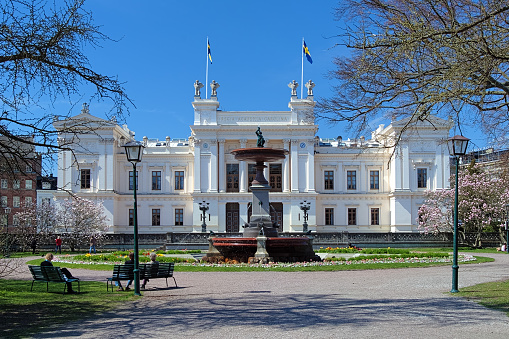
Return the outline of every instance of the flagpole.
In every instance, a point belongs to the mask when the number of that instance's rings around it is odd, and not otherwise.
[[[304,45],[304,38],[302,38],[301,51],[301,100],[303,97],[303,82],[304,62],[303,60],[304,56],[304,49],[303,51]]]
[[[207,99],[208,93],[208,77],[209,59],[208,52],[209,46],[208,48],[209,42],[208,37],[207,35],[206,52],[206,75],[205,86],[206,90],[205,99]]]

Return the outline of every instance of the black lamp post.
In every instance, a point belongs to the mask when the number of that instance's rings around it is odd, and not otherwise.
[[[507,204],[505,205],[506,213],[505,229],[506,231],[506,250],[509,254],[509,204]]]
[[[300,208],[303,212],[304,216],[303,217],[303,232],[307,232],[308,230],[308,222],[307,224],[308,216],[308,212],[310,209],[310,202],[308,202],[304,200],[304,201],[300,203]]]
[[[141,162],[144,147],[142,143],[134,141],[126,143],[123,147],[124,147],[126,151],[127,160],[133,165],[133,184],[134,206],[134,250],[134,295],[141,296],[140,289],[139,257],[138,240],[138,230],[137,207],[137,174],[136,167],[137,163]]]
[[[200,203],[199,204],[199,208],[202,212],[202,228],[201,232],[206,232],[206,211],[210,210],[209,209],[209,203],[207,203],[204,201]]]
[[[471,140],[461,135],[456,135],[448,140],[449,153],[455,157],[456,166],[455,173],[455,191],[454,214],[454,222],[453,245],[453,254],[452,277],[452,286],[451,293],[455,293],[459,292],[458,287],[458,268],[459,270],[458,261],[458,180],[459,158],[460,156],[465,155],[469,140]]]

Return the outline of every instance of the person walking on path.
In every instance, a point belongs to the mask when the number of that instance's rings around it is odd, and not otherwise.
[[[62,242],[62,238],[61,240],[60,236],[56,236],[58,237],[55,240],[56,247],[55,248],[55,255],[58,251],[61,255]]]
[[[96,239],[93,235],[90,239],[90,245],[89,254],[91,254],[93,249],[94,255],[96,252]]]

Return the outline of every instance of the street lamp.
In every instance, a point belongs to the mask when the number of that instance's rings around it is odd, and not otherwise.
[[[454,222],[453,245],[453,254],[452,277],[452,286],[451,293],[455,293],[459,292],[458,287],[458,268],[459,270],[458,261],[458,174],[459,162],[458,160],[459,156],[465,155],[469,140],[471,140],[461,135],[457,135],[447,140],[448,142],[449,154],[454,156],[456,164],[455,175],[455,191],[454,214]]]
[[[206,211],[210,210],[209,209],[209,203],[207,203],[204,201],[200,203],[199,204],[199,208],[202,212],[202,219],[203,221],[201,227],[202,225],[202,229],[201,232],[206,232]]]
[[[137,207],[137,174],[136,167],[137,163],[141,162],[143,151],[144,145],[139,142],[133,141],[126,143],[123,147],[125,148],[127,159],[133,166],[133,178],[134,212],[133,218],[134,224],[134,271],[133,269],[134,277],[134,295],[141,296],[140,289],[140,282],[139,261],[138,238],[138,230]]]
[[[307,224],[308,216],[308,212],[310,209],[310,202],[308,202],[304,200],[304,201],[300,203],[300,208],[303,212],[304,216],[303,217],[303,232],[307,232],[308,230],[308,222]]]

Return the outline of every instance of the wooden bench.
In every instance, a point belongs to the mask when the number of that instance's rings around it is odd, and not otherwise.
[[[174,268],[174,263],[159,263],[158,265],[146,264],[139,264],[140,280],[146,279],[150,279],[165,278],[167,287],[168,287],[167,278],[173,278],[175,283],[176,287],[178,287],[176,282],[175,277],[173,277]],[[109,286],[110,284],[113,292],[113,282],[117,281],[126,280],[134,280],[134,265],[130,264],[125,264],[123,265],[114,265],[112,276],[111,278],[107,278],[107,291],[109,291]]]
[[[31,291],[33,290],[34,282],[46,282],[47,286],[47,293],[49,290],[49,282],[58,283],[64,283],[64,288],[63,293],[65,294],[67,287],[67,283],[78,282],[78,292],[80,292],[80,281],[78,278],[66,279],[60,268],[61,267],[47,266],[41,266],[29,265],[29,269],[32,275],[33,279],[31,287]]]

